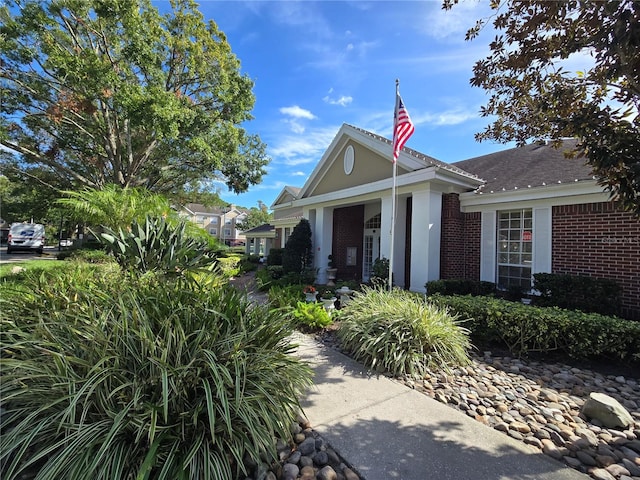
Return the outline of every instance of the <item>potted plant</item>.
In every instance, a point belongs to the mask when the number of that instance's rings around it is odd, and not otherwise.
[[[321,295],[321,299],[324,305],[324,307],[327,311],[331,310],[335,308],[335,302],[337,299],[333,291],[333,290],[326,289]]]
[[[337,268],[335,268],[335,265],[333,261],[333,257],[331,253],[329,256],[328,254],[328,266],[326,270],[327,274],[327,286],[335,286],[335,281],[337,274]]]
[[[317,293],[316,288],[312,285],[308,285],[303,288],[304,295],[305,293],[305,298],[306,302],[315,302],[317,299]]]

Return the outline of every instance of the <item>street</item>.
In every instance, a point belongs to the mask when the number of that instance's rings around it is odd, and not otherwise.
[[[38,259],[44,260],[48,259],[55,260],[58,252],[58,246],[48,246],[44,247],[44,251],[41,255],[31,251],[18,251],[8,255],[6,246],[0,247],[0,263],[10,263],[23,261],[27,260]]]

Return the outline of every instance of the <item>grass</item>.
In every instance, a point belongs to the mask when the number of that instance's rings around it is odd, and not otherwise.
[[[344,348],[357,360],[372,368],[388,372],[394,375],[422,375],[429,369],[448,369],[452,366],[470,364],[469,353],[471,346],[467,330],[460,325],[456,318],[445,309],[436,307],[417,294],[397,289],[390,291],[380,289],[364,288],[361,293],[356,293],[350,303],[342,309],[341,321],[338,336]]]

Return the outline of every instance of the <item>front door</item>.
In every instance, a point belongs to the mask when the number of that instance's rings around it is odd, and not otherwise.
[[[380,254],[380,228],[375,229],[364,229],[363,252],[363,281],[368,282],[370,279],[372,272],[373,264]]]

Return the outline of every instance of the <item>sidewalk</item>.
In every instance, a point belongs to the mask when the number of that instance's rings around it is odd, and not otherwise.
[[[473,420],[461,412],[385,377],[370,374],[359,364],[348,357],[317,342],[309,336],[297,333],[294,341],[299,344],[297,353],[301,359],[309,363],[315,372],[314,385],[302,401],[302,406],[313,428],[366,480],[480,480],[590,480],[589,476],[580,473],[532,449],[502,433]]]

